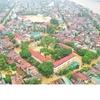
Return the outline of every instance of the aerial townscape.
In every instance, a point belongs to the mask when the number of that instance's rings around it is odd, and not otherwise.
[[[50,85],[71,84],[100,84],[100,15],[87,8],[84,7],[69,0],[0,0],[0,84],[46,84]]]

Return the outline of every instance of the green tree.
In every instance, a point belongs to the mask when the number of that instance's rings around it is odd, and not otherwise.
[[[50,23],[55,25],[59,25],[59,23],[57,19],[53,18],[50,20]]]
[[[8,34],[8,36],[11,40],[14,39],[14,34]]]
[[[66,75],[68,79],[71,79],[72,77],[72,73],[69,73]]]
[[[83,56],[82,58],[82,62],[85,63],[90,64],[91,62],[91,58],[88,56]]]
[[[11,76],[10,75],[6,75],[5,82],[7,83],[11,83]]]
[[[4,70],[7,71],[11,70],[9,69],[11,68],[7,65],[6,65]]]
[[[40,43],[40,45],[46,48],[50,47],[51,48],[55,47],[56,43],[56,40],[53,38],[49,36],[45,36],[44,39],[43,37]]]
[[[21,49],[23,50],[24,49],[28,49],[28,46],[30,42],[28,41],[25,42],[21,44]]]
[[[44,76],[49,77],[53,74],[54,70],[53,71],[54,66],[52,62],[45,62],[41,64],[38,66],[39,71],[44,75]]]
[[[88,67],[83,67],[81,70],[81,72],[85,72],[83,71],[87,72],[91,69]]]
[[[31,54],[29,50],[27,49],[23,49],[20,53],[20,56],[21,54],[22,58],[26,58],[31,57]]]
[[[98,49],[97,52],[100,56],[100,49]]]
[[[73,47],[74,47],[74,42],[66,42],[67,45]]]
[[[15,44],[15,46],[17,49],[20,45],[19,44]]]
[[[85,55],[86,56],[87,56],[92,59],[95,57],[93,52],[89,51],[87,51]]]
[[[36,78],[35,78],[31,80],[27,80],[26,79],[25,84],[41,84],[41,80],[39,80]]]
[[[16,44],[17,41],[14,39],[13,39],[10,41],[14,44]]]
[[[63,56],[60,48],[56,48],[56,49],[52,51],[52,56],[51,54],[52,59],[57,60],[61,59]]]
[[[53,25],[48,25],[47,28],[47,33],[52,34],[54,34],[56,29],[55,28]]]
[[[11,68],[13,71],[17,70],[17,67],[15,63],[13,63],[11,64]]]
[[[1,54],[0,55],[0,69],[2,70],[6,67],[7,63],[7,59],[5,55]]]
[[[72,53],[72,50],[70,49],[58,47],[56,48],[53,50],[52,49],[51,55],[52,59],[57,60],[58,60],[66,56],[67,56]]]
[[[50,54],[50,50],[47,48],[41,48],[40,51],[42,53],[44,53],[45,57]]]

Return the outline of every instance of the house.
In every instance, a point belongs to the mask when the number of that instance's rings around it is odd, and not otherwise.
[[[35,66],[30,66],[32,67],[27,68],[27,74],[30,75],[32,75],[30,76],[41,80],[42,78],[41,74],[38,72]]]
[[[4,26],[0,25],[0,33],[4,31]]]
[[[69,46],[62,43],[58,43],[61,47],[65,48],[69,48],[69,49],[73,50],[73,48]]]
[[[62,78],[66,85],[67,84],[74,84],[66,77],[62,77]]]
[[[42,36],[41,32],[34,32],[29,35],[35,39],[38,39],[42,37]]]
[[[16,74],[17,75],[11,76],[11,83],[14,84],[23,84],[24,82],[20,75]]]
[[[100,84],[100,78],[98,77],[92,77],[91,80],[92,83],[96,84]]]
[[[89,80],[88,79],[85,75],[79,72],[78,73],[79,78],[80,77],[85,81]]]
[[[58,78],[58,82],[61,84],[64,84],[64,82],[62,78],[61,78],[59,80]]]
[[[0,84],[6,84],[5,80],[3,79],[1,79],[0,82]]]
[[[78,62],[74,62],[65,69],[68,69],[73,68],[74,69],[78,69],[79,67],[79,63]]]
[[[66,66],[74,61],[75,55],[74,54],[70,54],[70,55],[63,58],[54,62],[53,65],[54,63],[54,72],[56,72],[60,69],[61,69],[65,66]]]
[[[18,16],[18,17],[19,20],[23,20],[27,17],[23,16],[19,15],[21,16]]]
[[[51,59],[43,56],[33,50],[29,48],[29,50],[31,53],[33,58],[40,62],[40,63],[50,61]]]
[[[83,74],[79,72],[75,72],[73,75],[77,78],[81,78],[85,83],[88,83],[88,77],[87,77]]]
[[[17,33],[16,35],[15,33],[15,37],[14,37],[16,41],[20,44],[24,41],[24,37]]]

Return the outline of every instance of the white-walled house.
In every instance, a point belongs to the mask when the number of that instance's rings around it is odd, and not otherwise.
[[[74,61],[75,55],[74,54],[70,54],[70,55],[63,58],[55,62],[54,63],[54,72],[56,72],[60,69],[61,69],[65,66],[66,66]]]

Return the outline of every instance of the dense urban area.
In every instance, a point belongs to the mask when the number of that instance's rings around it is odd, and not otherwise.
[[[66,84],[100,84],[100,15],[82,6],[71,1],[65,0],[0,0],[0,84],[51,84],[55,85]]]

